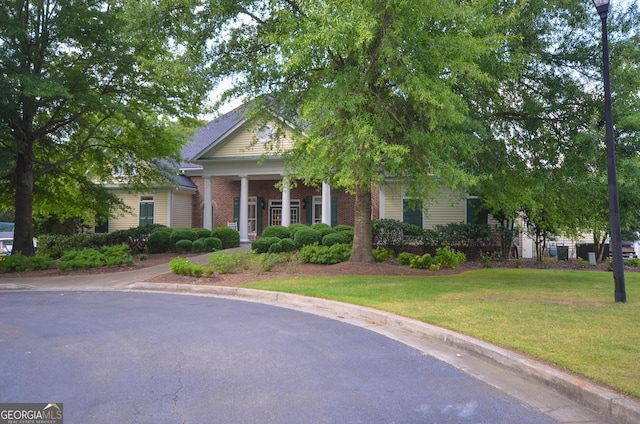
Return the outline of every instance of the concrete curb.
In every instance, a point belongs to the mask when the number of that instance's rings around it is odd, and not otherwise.
[[[640,422],[640,403],[612,391],[580,377],[566,373],[516,353],[458,333],[418,321],[375,309],[334,301],[291,294],[232,287],[186,285],[182,284],[168,284],[139,282],[128,285],[125,289],[131,291],[153,291],[216,296],[262,303],[298,310],[363,326],[400,341],[447,362],[453,366],[465,370],[465,366],[458,366],[447,353],[432,355],[434,351],[428,345],[428,353],[423,342],[440,344],[481,359],[526,379],[540,384],[583,406],[602,414],[607,422],[618,424],[635,424]],[[417,343],[410,341],[418,339]]]

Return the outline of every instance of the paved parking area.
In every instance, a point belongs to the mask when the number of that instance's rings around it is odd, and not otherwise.
[[[504,393],[418,351],[376,333],[338,321],[283,308],[215,297],[107,291],[0,292],[0,402],[64,402],[65,422],[74,423],[427,423],[554,423],[550,418],[525,406]]]

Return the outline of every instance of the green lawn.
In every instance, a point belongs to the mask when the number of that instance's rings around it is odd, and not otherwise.
[[[613,277],[611,272],[513,269],[484,269],[451,276],[406,277],[376,276],[327,277],[271,279],[249,284],[245,287],[301,294],[353,303],[388,311],[461,332],[493,343],[529,354],[565,369],[611,387],[622,393],[640,397],[640,291],[640,273],[626,273],[627,303],[615,303]]]

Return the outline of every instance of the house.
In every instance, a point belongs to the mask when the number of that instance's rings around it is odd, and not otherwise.
[[[241,242],[249,242],[259,236],[267,226],[297,223],[311,224],[321,222],[333,226],[340,224],[354,225],[353,205],[355,200],[353,195],[325,184],[320,187],[309,187],[300,183],[294,184],[286,179],[284,159],[272,147],[276,121],[260,127],[253,126],[245,116],[245,108],[241,106],[211,121],[197,131],[193,139],[183,150],[184,163],[180,165],[180,173],[173,186],[158,187],[148,193],[128,193],[119,186],[110,187],[133,210],[132,214],[109,220],[108,232],[128,228],[146,223],[156,223],[174,227],[211,228],[230,225],[238,229]],[[372,192],[372,219],[395,219],[428,228],[443,224],[462,222],[490,222],[486,214],[478,214],[480,201],[477,197],[464,195],[443,188],[438,198],[428,204],[427,208],[411,208],[411,201],[400,184],[391,180]],[[282,143],[285,148],[292,143],[286,136]]]
[[[327,183],[317,188],[289,182],[284,173],[285,165],[282,157],[273,150],[275,122],[256,128],[246,120],[244,107],[240,107],[210,122],[197,132],[192,142],[184,148],[183,155],[187,163],[180,169],[198,188],[193,205],[193,224],[208,229],[229,224],[237,226],[241,242],[247,242],[260,235],[265,227],[273,225],[289,225],[293,223],[311,224],[321,222],[332,226],[338,224],[353,225],[353,196],[341,190],[333,190]],[[284,149],[291,145],[291,140],[286,137],[281,142]]]
[[[105,186],[118,196],[132,212],[111,217],[107,221],[96,228],[96,232],[112,232],[148,224],[161,224],[173,228],[193,228],[192,211],[193,197],[197,191],[197,187],[189,178],[182,175],[172,177],[170,183],[153,187],[149,192],[136,193],[126,189],[123,184],[112,183]]]

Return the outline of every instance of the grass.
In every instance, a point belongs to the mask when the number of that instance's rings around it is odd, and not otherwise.
[[[612,274],[607,272],[515,269],[483,269],[451,276],[404,277],[370,276],[291,278],[265,280],[249,284],[245,287],[293,293],[342,301],[388,311],[461,332],[492,343],[528,354],[612,388],[621,393],[640,397],[640,311],[640,273],[626,273],[627,303],[614,303],[614,286]]]

